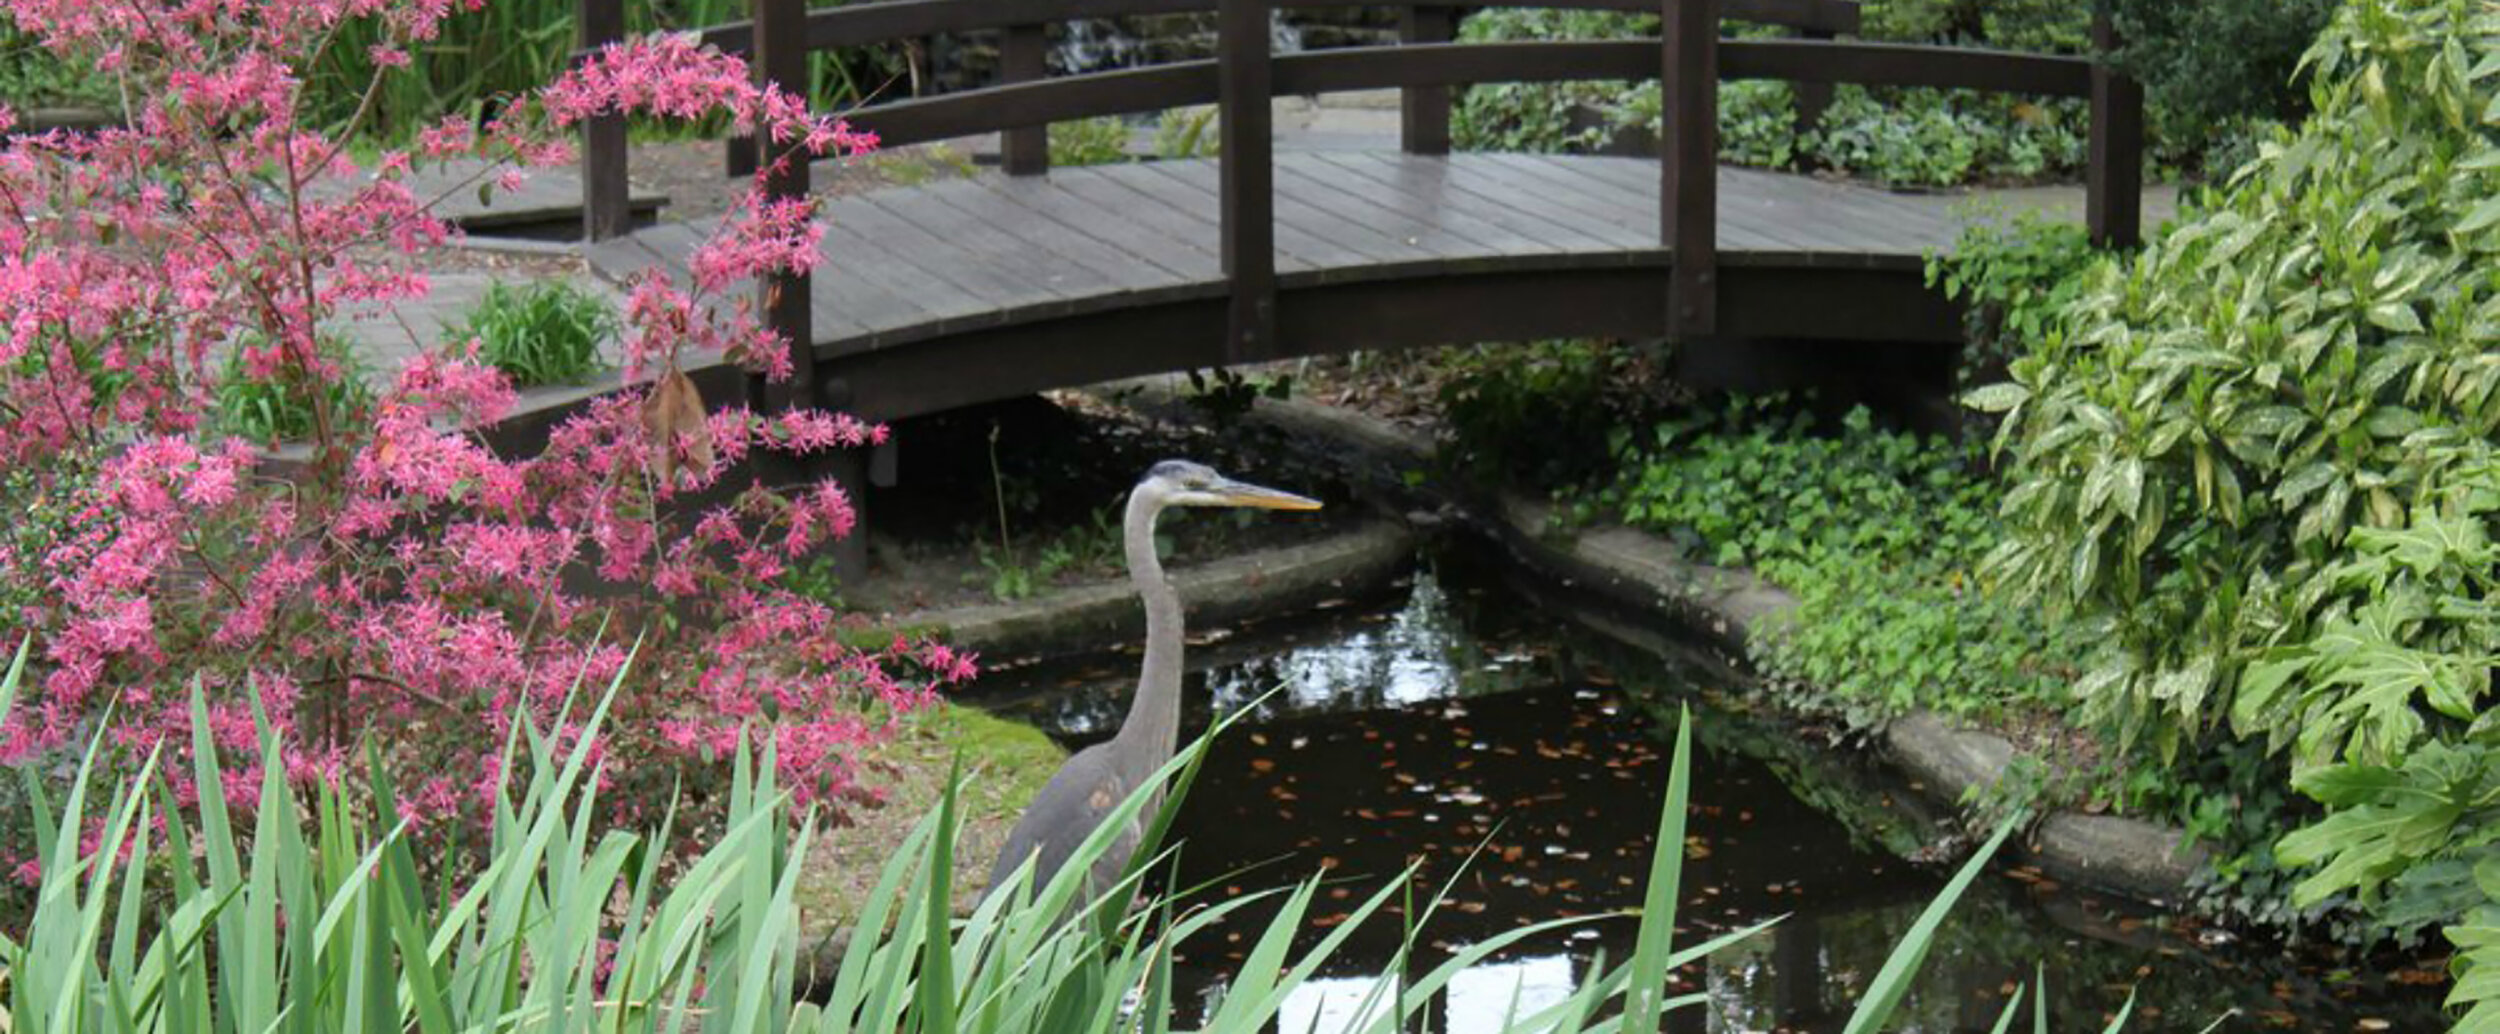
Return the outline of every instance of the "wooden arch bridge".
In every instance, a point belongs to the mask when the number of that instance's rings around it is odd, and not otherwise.
[[[1801,118],[1815,118],[1836,83],[1942,87],[2090,98],[2086,222],[2098,240],[2132,242],[2140,223],[2141,92],[2102,60],[1854,40],[1858,9],[1852,0],[1525,0],[1532,6],[1659,13],[1660,37],[1629,41],[1455,43],[1461,0],[1396,0],[1400,43],[1273,54],[1270,21],[1276,6],[1344,6],[1334,0],[890,0],[809,11],[804,0],[753,0],[753,21],[705,29],[707,42],[750,56],[760,78],[804,84],[810,52],[988,30],[1000,34],[1000,80],[987,87],[877,104],[844,113],[892,146],[999,131],[1005,173],[830,199],[825,262],[814,275],[759,285],[768,321],[795,341],[799,377],[762,404],[824,403],[885,420],[1114,377],[1356,349],[1569,336],[1953,340],[1959,332],[1951,307],[1921,282],[1923,255],[1951,243],[1965,218],[1955,198],[1907,195],[1799,176],[1720,167],[1716,160],[1717,83],[1764,78],[1798,83]],[[1476,82],[1660,79],[1665,116],[1660,158],[1450,153],[1451,89]],[[631,224],[623,123],[609,118],[585,128],[583,225],[593,268],[614,278],[651,266],[682,267],[704,227]],[[1049,122],[1215,104],[1219,157],[1051,170],[1044,133]],[[1122,15],[1213,13],[1217,57],[1054,77],[1045,64],[1049,24]],[[1401,139],[1395,152],[1279,152],[1271,137],[1272,97],[1386,89],[1401,91]],[[622,0],[582,0],[583,53],[623,35]],[[808,192],[806,163],[785,163],[765,185],[777,197]],[[1725,38],[1721,19],[1786,28],[1781,38]],[[732,172],[755,167],[752,143],[732,146]],[[2104,13],[2094,33],[2105,53],[2112,42]]]

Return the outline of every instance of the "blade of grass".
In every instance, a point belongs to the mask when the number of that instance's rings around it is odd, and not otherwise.
[[[1860,1000],[1845,1028],[1843,1034],[1870,1034],[1884,1026],[1905,995],[1931,948],[1936,931],[1975,878],[1985,870],[2004,841],[2025,819],[2019,814],[2008,818],[1933,900],[1899,942]]]

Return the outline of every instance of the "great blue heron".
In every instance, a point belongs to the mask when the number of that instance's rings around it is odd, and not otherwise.
[[[1147,615],[1147,638],[1139,682],[1127,714],[1113,739],[1083,749],[1066,761],[1021,815],[993,866],[989,886],[996,891],[1027,857],[1037,857],[1033,887],[1045,885],[1103,820],[1174,755],[1181,716],[1180,698],[1183,669],[1184,612],[1179,597],[1165,577],[1155,551],[1154,526],[1161,511],[1170,506],[1239,507],[1292,510],[1318,510],[1320,502],[1294,494],[1232,480],[1197,462],[1169,460],[1155,464],[1130,493],[1123,526],[1126,563]],[[1127,864],[1156,808],[1151,802],[1093,865],[1086,890],[1088,898],[1114,885]]]

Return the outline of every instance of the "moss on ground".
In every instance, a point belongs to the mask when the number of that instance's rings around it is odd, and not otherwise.
[[[1018,815],[1068,756],[1041,730],[965,706],[942,704],[906,719],[893,737],[859,759],[862,780],[885,794],[882,806],[853,808],[848,826],[822,831],[810,855],[798,893],[803,928],[810,939],[847,927],[892,851],[923,816],[936,807],[958,756],[967,775],[959,805],[963,822],[955,853],[958,908],[966,911],[986,884],[987,869]]]

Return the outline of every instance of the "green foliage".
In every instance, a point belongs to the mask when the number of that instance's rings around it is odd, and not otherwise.
[[[1653,122],[1658,106],[1656,83],[1574,81],[1554,83],[1508,83],[1471,86],[1461,93],[1453,110],[1453,143],[1461,149],[1552,152],[1596,149],[1606,144],[1621,126],[1639,123],[1641,111]],[[1533,8],[1492,8],[1468,15],[1460,24],[1457,38],[1466,42],[1557,39],[1631,39],[1658,35],[1657,15]]]
[[[1565,340],[1518,346],[1484,346],[1452,351],[1439,392],[1440,408],[1455,440],[1442,453],[1467,473],[1550,489],[1614,478],[1619,428],[1649,425],[1663,408],[1660,391],[1672,389],[1656,371],[1666,357],[1629,345],[1589,340]]]
[[[2393,926],[2468,919],[2449,934],[2460,946],[2458,1002],[2475,1002],[2474,1029],[2500,1029],[2489,986],[2500,979],[2500,946],[2474,932],[2491,914],[2468,874],[2491,838],[2484,769],[2496,733],[2488,705],[2496,633],[2490,597],[2500,496],[2494,446],[2500,431],[2500,278],[2491,257],[2500,244],[2500,16],[2452,0],[2353,0],[2307,55],[2315,113],[2298,133],[2281,133],[2193,218],[2132,260],[2097,265],[2056,330],[1973,403],[2007,413],[2000,439],[2016,479],[2004,511],[2010,533],[1990,570],[2080,617],[2107,648],[2078,688],[2087,718],[2168,760],[2226,734],[2262,743],[2327,817],[2278,845],[2283,864],[2320,866],[2291,896],[2302,907],[2349,893]]]
[[[575,381],[600,368],[599,345],[617,332],[617,316],[606,299],[568,280],[539,280],[517,289],[495,282],[462,323],[446,332],[447,340],[455,344],[474,339],[479,344],[479,359],[506,373],[517,387],[533,387]]]
[[[83,107],[119,111],[119,82],[112,77],[94,74],[92,58],[55,53],[5,19],[0,19],[0,103],[14,107],[22,117],[36,108]]]
[[[1720,87],[1719,124],[1723,160],[1775,168],[1815,167],[1902,185],[1952,185],[1987,179],[2034,179],[2070,172],[2082,164],[2085,108],[2079,103],[1957,91],[1839,87],[1818,128],[1800,132],[1793,88],[1784,82],[1738,81]],[[1657,82],[1591,82],[1485,84],[1465,90],[1454,113],[1453,139],[1463,149],[1555,152],[1600,150],[1627,133],[1655,135],[1662,120]],[[2081,6],[2027,2],[1965,9],[1961,3],[1868,4],[1866,15],[1870,39],[1976,43],[2042,50],[2079,51],[2084,42]],[[1470,15],[1460,26],[1464,41],[1655,38],[1657,16],[1606,12],[1497,8]]]
[[[372,390],[363,377],[360,364],[345,339],[324,333],[317,340],[325,362],[337,364],[348,372],[316,390],[292,375],[258,379],[246,375],[239,350],[231,354],[214,389],[213,423],[220,432],[260,443],[307,440],[315,435],[317,416],[313,391],[323,391],[332,420],[358,420],[373,402]]]
[[[2087,109],[2072,99],[2042,101],[1996,94],[1924,89],[1874,89],[1845,84],[1839,88],[1819,127],[1802,135],[1796,147],[1821,167],[1896,185],[1943,186],[1990,180],[2036,180],[2069,173],[2082,167]]]
[[[1297,957],[1292,950],[1322,892],[1321,879],[1184,912],[1164,900],[1129,909],[1205,744],[1197,741],[1112,810],[1049,882],[1036,884],[1028,864],[963,920],[955,919],[953,876],[960,780],[899,844],[848,927],[856,934],[813,975],[813,996],[799,1001],[800,933],[794,895],[814,823],[790,824],[768,739],[759,756],[740,750],[730,818],[705,851],[681,869],[663,873],[670,820],[651,836],[590,828],[600,775],[584,736],[567,752],[532,728],[517,729],[485,869],[476,875],[427,880],[389,783],[375,782],[369,804],[335,783],[304,800],[286,778],[277,731],[261,729],[259,796],[244,833],[218,793],[206,795],[198,824],[154,821],[173,802],[150,766],[117,787],[93,787],[92,751],[56,808],[41,801],[31,817],[45,851],[40,901],[20,940],[0,937],[0,1006],[15,1031],[261,1031],[770,1032],[924,1030],[987,1033],[1168,1028],[1174,1008],[1171,961],[1175,944],[1255,900],[1278,899],[1277,917],[1255,938],[1204,1029],[1215,1032],[1268,1030],[1291,991],[1313,979],[1340,945],[1403,891],[1412,873],[1369,894]],[[1767,923],[1687,946],[1676,944],[1675,917],[1691,781],[1689,717],[1677,738],[1634,953],[1625,963],[1598,963],[1569,1000],[1507,1021],[1507,1029],[1576,1032],[1616,1029],[1615,1012],[1652,1031],[1664,1012],[1701,1009],[1705,996],[1664,997],[1666,972],[1760,933]],[[1523,927],[1470,946],[1419,975],[1403,964],[1425,924],[1409,928],[1397,958],[1355,1014],[1382,1013],[1381,1030],[1405,1029],[1458,974],[1525,938],[1589,921],[1578,917]],[[2013,828],[2009,823],[1948,883],[1868,984],[1847,1029],[1880,1030],[1903,1000],[1945,918]],[[1087,887],[1095,861],[1134,825],[1144,842],[1113,887]],[[227,786],[202,699],[193,699],[199,784]],[[0,711],[6,711],[24,669],[25,647],[0,680]],[[83,854],[87,833],[129,850]],[[606,714],[605,698],[580,718],[595,729]]]
[[[1926,282],[1965,307],[1966,335],[1961,359],[1966,382],[1973,371],[2001,371],[2005,364],[2048,336],[2059,317],[2082,292],[2082,273],[2096,257],[2082,225],[2069,221],[2053,221],[2028,212],[2008,220],[1990,220],[1973,223],[1963,232],[1950,253],[1930,255],[1926,264]]]
[[[2319,47],[2321,111],[2299,136],[2281,140],[2193,219],[2131,261],[2097,268],[2059,333],[2012,367],[2013,381],[1974,392],[1974,404],[2008,413],[2000,438],[2018,480],[2005,512],[2014,533],[1993,564],[2007,579],[2106,624],[2116,650],[2086,683],[2090,715],[2170,753],[2231,710],[2240,668],[2262,650],[2311,635],[2352,527],[2396,527],[2424,505],[2437,505],[2455,474],[2487,461],[2500,420],[2500,368],[2489,356],[2500,327],[2500,295],[2487,256],[2500,242],[2500,147],[2464,122],[2492,103],[2491,78],[2468,82],[2467,44],[2490,55],[2495,36],[2469,32],[2446,6],[2426,3],[2407,15],[2358,6]]]
[[[1292,394],[1294,379],[1290,372],[1269,376],[1247,376],[1229,368],[1218,367],[1205,371],[1194,369],[1187,371],[1190,389],[1183,398],[1186,403],[1203,413],[1218,426],[1228,426],[1249,413],[1260,399],[1289,399]]]
[[[1720,566],[1748,566],[1797,596],[1798,610],[1750,644],[1758,662],[1774,677],[1815,687],[1830,706],[1861,727],[1916,706],[1964,715],[2059,707],[2080,645],[2029,608],[2011,606],[1978,583],[1973,571],[1995,544],[1995,485],[1970,471],[1968,450],[1940,439],[1877,429],[1864,409],[1850,412],[1838,435],[1814,435],[1804,417],[1776,418],[1767,407],[1740,407],[1722,419],[1661,426],[1651,440],[1625,450],[1628,478],[1611,493],[1626,523],[1668,533]]]
[[[1099,165],[1121,163],[1129,160],[1127,149],[1131,134],[1129,123],[1117,116],[1103,116],[1087,119],[1050,124],[1047,131],[1049,162],[1054,167]]]
[[[1216,107],[1207,107],[1167,109],[1157,117],[1154,139],[1156,156],[1166,160],[1211,158],[1220,154],[1219,139],[1215,131]]]
[[[2295,120],[2305,112],[2306,98],[2294,82],[2297,63],[2336,9],[2338,0],[2114,0],[2113,17],[2122,40],[2118,63],[2145,84],[2155,137],[2180,154],[2224,155],[2204,163],[2207,169],[2226,173],[2238,164],[2227,157],[2231,139],[2250,120]]]
[[[1097,572],[1114,568],[1121,557],[1121,530],[1119,512],[1114,506],[1096,510],[1084,524],[1063,529],[1039,542],[1017,548],[992,546],[985,540],[974,540],[975,557],[988,573],[991,596],[1003,602],[1032,597],[1070,573]]]

